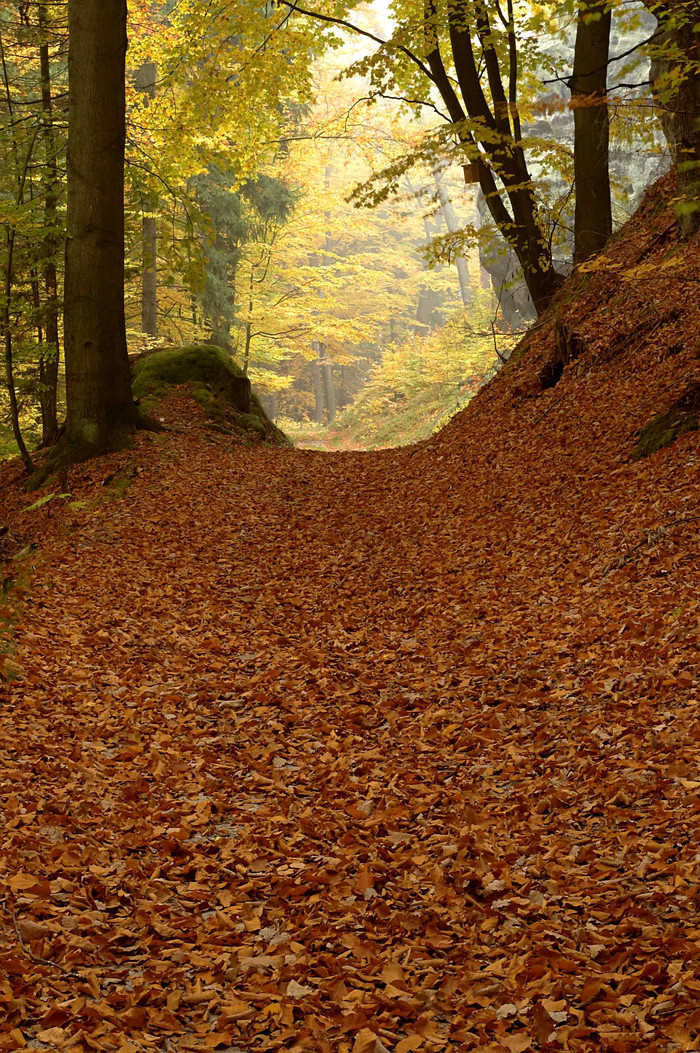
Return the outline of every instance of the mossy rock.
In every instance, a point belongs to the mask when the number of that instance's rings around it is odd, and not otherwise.
[[[165,394],[167,385],[189,384],[194,397],[206,408],[215,408],[211,404],[217,400],[231,405],[240,412],[246,413],[250,411],[251,391],[250,381],[225,351],[212,345],[192,345],[181,348],[157,351],[143,356],[134,363],[133,391],[136,397]]]
[[[133,391],[136,398],[143,399],[164,397],[170,385],[186,385],[191,395],[204,409],[214,430],[238,435],[248,441],[263,441],[278,445],[289,445],[289,440],[269,419],[258,397],[252,392],[250,381],[225,350],[215,346],[203,344],[145,353],[133,362]]]
[[[631,460],[635,462],[671,445],[680,436],[689,432],[698,430],[700,411],[700,385],[693,385],[665,413],[657,415],[642,429],[631,454]]]

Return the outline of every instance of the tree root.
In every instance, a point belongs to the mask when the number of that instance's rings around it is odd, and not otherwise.
[[[55,475],[63,478],[71,465],[82,463],[95,457],[133,446],[133,434],[138,430],[153,432],[163,432],[169,429],[161,422],[139,411],[136,415],[133,428],[126,428],[114,431],[106,448],[97,448],[89,443],[68,439],[64,434],[51,450],[44,464],[35,471],[28,481],[25,488],[27,492],[32,492],[46,483],[48,479]]]

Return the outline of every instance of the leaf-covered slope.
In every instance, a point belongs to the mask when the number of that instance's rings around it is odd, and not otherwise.
[[[537,378],[554,347],[554,328],[541,327],[521,360],[502,373],[439,437],[417,448],[370,454],[243,448],[182,419],[178,434],[141,437],[135,460],[119,454],[77,469],[72,495],[88,505],[8,513],[12,535],[42,539],[12,658],[24,679],[5,686],[0,718],[5,825],[0,837],[0,998],[0,1048],[89,1049],[407,1051],[646,1050],[658,1053],[697,1048],[700,1034],[697,819],[700,773],[697,654],[699,466],[697,431],[636,464],[629,459],[639,429],[697,379],[697,305],[686,284],[698,280],[697,245],[677,250],[681,277],[658,278],[675,234],[653,200],[607,257],[618,266],[650,262],[655,280],[597,274],[561,314],[585,348],[544,393]],[[127,495],[107,502],[101,480],[133,464]]]

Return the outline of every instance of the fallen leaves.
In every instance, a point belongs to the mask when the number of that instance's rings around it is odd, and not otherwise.
[[[627,343],[624,360],[604,362],[603,325],[590,313],[594,352],[563,379],[574,395],[549,413],[514,395],[537,353],[500,377],[429,447],[367,455],[228,449],[224,439],[203,443],[189,403],[174,400],[181,432],[106,460],[143,459],[125,502],[75,510],[59,534],[50,520],[15,640],[23,681],[1,687],[0,732],[3,823],[0,833],[0,1047],[87,1050],[317,1050],[321,1053],[525,1053],[528,1049],[664,1053],[697,1048],[700,1036],[697,824],[700,778],[697,658],[698,588],[695,523],[636,549],[635,531],[687,515],[698,499],[700,472],[694,436],[642,464],[628,465],[629,436],[677,378],[699,368],[690,355],[669,357]],[[73,488],[82,498],[100,489],[95,464],[80,469]],[[627,542],[634,558],[602,575]],[[291,517],[288,493],[305,497]]]

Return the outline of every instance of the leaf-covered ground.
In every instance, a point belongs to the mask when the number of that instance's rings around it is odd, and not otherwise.
[[[4,470],[5,555],[38,541],[39,548],[6,565],[8,578],[22,568],[23,589],[8,666],[21,676],[0,689],[0,1049],[302,1051],[333,1053],[564,1050],[692,1050],[700,1047],[700,737],[698,660],[700,468],[697,432],[638,464],[629,462],[637,431],[700,377],[697,244],[669,255],[674,227],[653,200],[610,254],[610,273],[594,275],[563,313],[586,347],[555,387],[542,392],[536,378],[553,346],[552,329],[541,328],[521,361],[501,374],[442,434],[420,447],[370,454],[239,448],[202,430],[194,403],[177,395],[164,408],[181,429],[164,437],[140,436],[137,452],[94,461],[73,474],[73,505],[58,497],[33,510]]]

